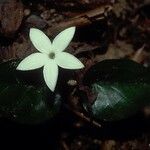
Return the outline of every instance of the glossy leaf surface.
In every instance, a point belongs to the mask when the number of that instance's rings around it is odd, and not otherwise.
[[[135,114],[145,105],[149,103],[150,103],[150,79],[149,72],[145,67],[130,60],[105,60],[91,67],[86,74],[84,78],[84,84],[90,88],[95,97],[94,101],[90,102],[86,100],[85,99],[84,107],[96,118],[102,120],[111,121],[124,119],[129,117]]]
[[[0,113],[1,117],[4,117],[12,120],[21,123],[33,124],[42,122],[47,120],[51,118],[56,114],[59,109],[61,96],[59,94],[55,94],[53,93],[46,87],[44,85],[38,76],[38,74],[36,71],[32,72],[25,72],[17,71],[16,68],[17,64],[18,66],[18,61],[11,61],[0,64]]]

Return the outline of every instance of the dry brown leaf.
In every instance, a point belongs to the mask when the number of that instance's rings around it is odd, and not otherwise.
[[[10,36],[14,34],[19,28],[22,22],[23,16],[23,5],[20,0],[4,0],[6,1],[2,0],[4,1],[0,1],[0,20],[1,24],[0,29],[0,33],[1,33],[6,36]]]
[[[124,41],[116,41],[116,43],[114,44],[110,44],[107,51],[104,55],[98,55],[95,57],[95,61],[98,62],[99,62],[106,59],[117,59],[127,57],[131,55],[132,55],[133,51],[134,53],[133,47],[132,45],[127,43]]]

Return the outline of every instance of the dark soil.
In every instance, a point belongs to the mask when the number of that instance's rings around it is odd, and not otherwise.
[[[90,66],[105,59],[122,58],[128,58],[142,64],[147,67],[150,66],[150,16],[149,12],[150,6],[150,0],[145,0],[141,1],[137,0],[0,0],[0,63],[15,58],[24,58],[35,51],[35,49],[30,42],[28,34],[31,27],[35,27],[44,31],[52,39],[60,31],[69,26],[69,24],[77,26],[77,29],[75,37],[66,51],[73,54],[81,60],[86,65],[84,70],[75,72],[76,79],[80,80],[82,76]],[[23,125],[12,122],[5,119],[1,119],[0,124],[0,150],[4,145],[4,149],[10,146],[21,149],[24,147],[27,149],[32,148],[40,148],[44,150],[98,150],[150,150],[150,108],[148,107],[143,110],[137,115],[126,120],[115,122],[102,122],[99,124],[95,119],[94,121],[88,116],[83,115],[80,110],[78,99],[76,94],[73,94],[74,86],[70,88],[70,96],[66,98],[69,104],[64,107],[55,119],[39,125]],[[99,16],[89,17],[89,12],[97,8],[101,8],[98,12]],[[84,14],[84,15],[85,23],[81,21],[80,14]],[[79,22],[76,22],[76,17],[78,18]],[[110,9],[105,9],[109,6]],[[88,22],[86,19],[88,16]]]

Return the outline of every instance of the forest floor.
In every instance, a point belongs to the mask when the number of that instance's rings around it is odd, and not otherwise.
[[[143,1],[133,0],[118,0],[117,2],[114,0],[62,0],[13,0],[0,0],[0,63],[10,59],[19,58],[24,58],[35,51],[35,49],[30,42],[28,34],[31,27],[35,27],[41,29],[52,39],[59,32],[68,27],[73,26],[77,26],[76,34],[67,51],[77,57],[84,62],[86,69],[96,63],[106,59],[113,59],[128,58],[133,60],[146,66],[150,66],[150,15],[148,11],[150,8],[150,1],[148,0]],[[4,137],[2,141],[5,143],[17,145],[15,141],[16,140],[26,146],[32,145],[32,147],[37,147],[43,145],[43,149],[47,149],[78,150],[150,150],[150,108],[145,108],[142,115],[122,121],[110,123],[102,123],[100,127],[96,122],[94,123],[87,117],[76,111],[69,110],[62,114],[56,119],[52,125],[41,125],[34,127],[18,127],[18,133],[15,133],[16,129],[15,125],[2,124],[1,130],[6,131],[2,134]],[[12,134],[16,134],[16,138],[13,137]],[[32,134],[28,135],[29,131]]]

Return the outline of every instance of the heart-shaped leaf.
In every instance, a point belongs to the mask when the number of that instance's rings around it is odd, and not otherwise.
[[[59,94],[53,93],[46,87],[44,85],[41,79],[40,81],[38,77],[40,73],[36,71],[26,72],[17,71],[16,68],[18,64],[18,61],[14,61],[11,61],[0,64],[0,116],[3,117],[16,121],[20,123],[25,123],[29,124],[38,123],[42,122],[51,118],[58,112],[60,105],[60,101],[61,97]]]
[[[96,118],[102,120],[111,121],[124,119],[137,113],[142,107],[148,103],[150,103],[150,78],[149,74],[148,69],[137,63],[130,60],[105,60],[93,66],[89,69],[85,75],[84,80],[84,84],[90,88],[92,92],[95,96],[95,99],[91,102],[89,99],[84,101],[84,107]]]

